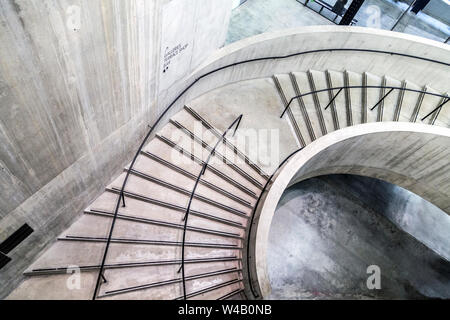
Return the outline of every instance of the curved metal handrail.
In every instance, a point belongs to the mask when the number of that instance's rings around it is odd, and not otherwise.
[[[341,52],[345,51],[354,52],[362,52],[386,54],[399,56],[426,61],[447,66],[450,66],[450,63],[445,62],[423,57],[389,51],[368,49],[348,48],[330,48],[328,49],[321,49],[305,51],[279,56],[272,56],[249,59],[225,65],[212,70],[198,77],[180,93],[175,98],[164,110],[158,117],[142,141],[137,151],[134,156],[129,168],[126,173],[125,178],[122,184],[115,208],[113,219],[108,236],[108,238],[102,260],[100,269],[97,278],[93,296],[93,300],[95,300],[101,283],[101,278],[105,281],[103,273],[107,255],[109,248],[113,231],[119,208],[121,200],[125,207],[125,201],[124,190],[130,173],[133,168],[139,154],[156,127],[171,108],[187,91],[199,81],[204,78],[219,71],[238,65],[259,61],[269,60],[286,59],[291,57],[324,52]]]
[[[427,94],[433,96],[440,97],[446,99],[445,101],[428,114],[422,118],[422,121],[437,110],[448,102],[450,96],[420,90],[401,87],[385,86],[360,85],[356,86],[345,86],[329,88],[316,90],[312,91],[292,97],[287,104],[279,118],[282,118],[294,99],[299,99],[305,96],[317,93],[333,91],[334,90],[338,90],[338,93],[333,97],[325,108],[325,111],[329,106],[335,99],[340,92],[344,89],[356,89],[360,88],[377,89],[390,89],[390,91],[383,96],[371,109],[372,110],[380,104],[392,91],[396,89],[405,91],[409,91],[422,94]]]
[[[238,127],[243,116],[242,114],[236,118],[232,123],[223,133],[221,137],[217,141],[213,148],[210,152],[206,160],[203,165],[199,175],[198,175],[191,193],[185,215],[183,218],[184,223],[182,243],[181,265],[180,269],[182,272],[183,294],[184,300],[186,300],[187,294],[186,295],[185,273],[184,264],[185,240],[187,228],[187,223],[193,198],[198,184],[200,180],[201,176],[203,176],[208,166],[208,164],[217,147],[221,141],[225,144],[225,136],[232,127],[236,125],[236,127],[233,133],[233,137]]]
[[[251,216],[247,233],[247,254],[246,258],[247,262],[247,274],[249,278],[250,289],[252,293],[255,297],[259,297],[259,295],[254,289],[251,278],[250,273],[250,241],[251,231],[256,211],[258,207],[260,201],[263,195],[272,179],[275,175],[286,162],[294,155],[303,149],[303,147],[296,150],[290,154],[279,164],[277,168],[272,174],[266,182],[253,208]]]

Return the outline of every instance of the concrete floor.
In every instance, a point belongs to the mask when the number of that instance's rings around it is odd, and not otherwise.
[[[401,1],[395,2],[392,0],[366,0],[365,2],[355,17],[358,21],[357,26],[372,27],[381,29],[390,30],[401,15],[408,7],[408,4]],[[416,15],[412,14],[408,12],[397,25],[393,31],[415,35],[442,42],[446,40],[450,34],[450,27],[445,25],[445,23],[431,17],[424,12],[420,12]],[[443,18],[450,13],[450,7],[447,7],[448,11],[441,14]]]
[[[329,25],[335,24],[316,12],[321,7],[311,1],[308,5],[312,8],[308,8],[295,0],[247,0],[246,2],[233,10],[225,45],[229,44],[247,37],[253,36],[261,33],[275,31],[288,28],[316,25]],[[407,7],[405,3],[397,4],[388,0],[367,0],[358,12],[355,17],[358,21],[357,26],[369,27],[390,30],[401,14]],[[397,26],[394,31],[407,33],[420,36],[442,42],[446,40],[450,33],[450,28],[444,24],[432,19],[422,12],[418,15],[408,14]],[[333,20],[335,15],[328,10],[323,10],[322,14]],[[335,0],[326,0],[331,5],[335,4]],[[437,27],[435,23],[441,24],[441,27]]]
[[[435,207],[425,203],[425,201],[403,189],[391,194],[387,201],[379,201],[378,206],[376,199],[384,196],[395,187],[381,181],[361,177],[340,175],[315,178],[297,184],[287,190],[279,204],[271,226],[267,259],[269,275],[272,288],[271,299],[418,299],[430,297],[450,298],[450,261],[438,254],[410,235],[417,234],[422,241],[440,242],[445,248],[450,240],[448,236],[450,217]],[[365,284],[369,275],[366,268],[370,265],[378,265],[381,270],[381,290],[369,290]],[[425,207],[428,219],[420,219],[424,214]],[[379,194],[377,190],[385,190],[385,194]],[[407,233],[398,227],[407,228]]]
[[[226,39],[225,45],[252,36],[262,33],[303,26],[318,25],[331,25],[333,23],[311,10],[303,6],[295,0],[247,0],[246,2],[233,10],[232,13],[228,33]]]

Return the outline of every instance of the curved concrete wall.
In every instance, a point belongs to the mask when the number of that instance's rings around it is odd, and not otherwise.
[[[271,224],[268,244],[267,263],[272,291],[269,299],[399,299],[450,298],[450,264],[448,231],[450,230],[450,216],[420,197],[402,188],[377,179],[351,175],[328,175],[305,180],[286,189],[278,205]],[[371,290],[367,288],[367,267],[376,264],[381,271],[381,285],[379,290]]]
[[[270,224],[278,202],[286,187],[314,176],[335,173],[345,173],[361,175],[377,178],[398,185],[415,193],[439,207],[450,214],[450,181],[448,160],[450,156],[450,129],[412,123],[387,123],[364,124],[339,130],[322,137],[307,146],[290,160],[285,165],[278,173],[276,178],[258,209],[254,222],[255,230],[251,236],[251,245],[250,254],[252,258],[251,264],[252,279],[258,279],[259,288],[264,298],[270,293],[270,285],[267,274],[266,253]]]

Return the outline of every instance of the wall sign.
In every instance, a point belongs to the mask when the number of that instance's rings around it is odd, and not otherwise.
[[[173,59],[172,58],[176,57],[176,56],[184,51],[189,45],[190,44],[186,43],[183,45],[179,44],[173,48],[171,49],[168,47],[167,46],[164,54],[163,71],[161,72],[165,73],[169,68],[170,64]]]
[[[160,74],[159,91],[166,89],[172,85],[176,81],[184,77],[190,72],[192,56],[192,51],[195,32],[196,1],[188,0],[173,0],[164,6],[162,10],[162,26],[160,56]]]

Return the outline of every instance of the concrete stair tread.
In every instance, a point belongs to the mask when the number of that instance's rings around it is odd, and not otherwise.
[[[239,145],[240,141],[235,129],[234,127],[229,131],[223,139],[222,138],[224,131],[221,131],[216,128],[210,123],[200,114],[192,108],[185,106],[185,108],[176,115],[180,114],[180,118],[178,118],[178,122],[195,134],[196,129],[200,132],[205,136],[204,141],[208,140],[212,148],[217,140],[224,142],[218,145],[217,150],[223,154],[227,158],[247,172],[261,183],[264,183],[268,176],[269,175],[265,172],[245,154],[241,151],[241,147],[245,147],[245,142],[243,146]],[[203,131],[196,128],[203,126]],[[239,133],[239,127],[237,131]]]
[[[210,291],[204,294],[196,296],[197,297],[192,298],[192,300],[217,300],[227,296],[231,293],[237,292],[238,291],[243,290],[243,287],[240,281],[236,283],[233,283],[224,287],[216,289],[217,290]]]
[[[95,266],[100,264],[105,246],[104,242],[61,241],[60,241],[57,242],[25,271],[30,272],[34,270],[53,268],[59,268],[71,266]],[[180,260],[181,246],[148,245],[138,244],[111,243],[106,264],[138,263]],[[201,259],[229,256],[236,256],[241,254],[239,249],[231,248],[224,249],[220,248],[192,247],[185,247],[185,259]]]
[[[315,135],[316,139],[322,136],[323,132],[321,124],[321,116],[317,112],[317,107],[312,94],[309,94],[302,97],[302,100],[304,104]],[[294,76],[301,94],[303,94],[311,92],[310,84],[307,72],[291,72]]]
[[[372,110],[372,109],[380,100],[385,94],[384,90],[377,88],[368,88],[365,90],[361,89],[365,91],[365,95],[366,97],[363,106],[365,109],[366,114],[366,118],[364,122],[377,122],[378,118],[378,114],[383,110],[383,102],[376,107]],[[370,86],[378,87],[383,85],[383,81],[381,77],[370,73],[366,71],[364,75],[365,79],[365,85]]]
[[[67,285],[70,280],[71,274],[60,274],[48,276],[40,276],[28,278],[8,296],[8,300],[70,300],[87,300],[92,299],[93,294],[97,277],[96,273],[86,273],[81,277],[80,286],[81,287],[70,290]]]
[[[148,239],[162,241],[181,241],[183,232],[183,229],[175,227],[146,223],[140,223],[133,221],[122,219],[117,219],[115,225],[113,235],[114,238],[140,239]],[[70,236],[93,237],[108,237],[111,223],[112,221],[111,217],[87,214],[82,217],[61,235],[61,237]],[[234,244],[239,245],[239,234],[231,233],[215,233],[215,224],[211,223],[206,230],[193,229],[189,229],[186,234],[186,241],[191,242],[220,243]],[[184,222],[180,222],[176,225],[184,225]]]
[[[361,124],[362,115],[361,111],[363,106],[361,105],[362,99],[362,89],[358,88],[353,88],[345,91],[349,100],[352,116],[352,125]],[[363,78],[362,74],[347,70],[346,70],[344,74],[346,83],[346,86],[361,86],[362,84]]]
[[[208,163],[214,164],[215,163],[222,164],[226,163],[231,168],[240,175],[245,178],[253,184],[261,187],[266,180],[260,175],[250,169],[244,161],[239,161],[235,154],[228,149],[223,142],[222,134],[218,137],[212,137],[210,143],[202,137],[202,134],[198,135],[195,133],[190,131],[178,122],[175,127],[182,132],[188,137],[194,141],[193,146],[190,150],[196,150],[194,149],[202,147],[201,157],[205,162],[209,157],[210,159]],[[214,151],[214,152],[210,158],[210,154]]]
[[[196,120],[193,116],[186,111],[186,109],[182,109],[175,115],[169,120],[173,127],[177,127],[177,124],[188,130],[200,138],[211,146],[214,146],[218,139],[211,130],[207,130],[200,121]]]
[[[186,110],[193,110],[187,107],[186,107],[175,115],[170,121],[174,121],[173,125],[186,129],[208,144],[211,149],[216,145],[217,141],[222,140],[221,138],[222,132],[214,128],[210,129],[201,121],[196,119],[191,113]],[[229,134],[226,135],[225,139],[231,143],[219,143],[216,149],[218,152],[230,161],[238,166],[262,184],[266,179],[256,171],[242,158],[236,153],[232,147],[240,148],[230,142],[235,142],[232,135],[235,130],[231,130]]]
[[[192,154],[199,159],[203,161],[206,161],[210,153],[207,149],[203,148],[201,144],[194,142],[186,137],[189,137],[183,134],[179,135],[174,134],[170,133],[174,130],[167,129],[161,131],[160,134],[165,138],[167,138],[183,149]],[[208,164],[218,170],[247,188],[256,194],[260,189],[253,184],[247,179],[233,170],[231,166],[223,162],[219,156],[213,155]]]
[[[194,109],[200,114],[212,125],[222,132],[241,114],[244,114],[240,126],[241,131],[250,130],[258,134],[261,132],[271,132],[271,130],[278,132],[280,142],[278,152],[280,161],[297,148],[297,143],[291,132],[290,128],[285,125],[287,121],[279,118],[281,106],[278,93],[271,78],[261,78],[232,83],[223,87],[214,90],[214,93],[207,93],[190,101],[186,105]],[[241,150],[260,166],[267,173],[271,174],[279,163],[266,163],[264,160],[265,150],[257,150],[255,144],[249,143],[245,150]],[[212,105],[216,111],[214,114],[210,112]],[[220,118],[215,117],[215,114],[220,114]],[[239,135],[239,130],[236,134],[236,139]],[[252,156],[259,154],[261,156]]]
[[[132,169],[167,182],[187,189],[191,189],[195,182],[184,175],[174,170],[171,170],[164,165],[142,154],[138,156],[138,157]],[[198,172],[192,173],[197,176],[200,171]],[[129,169],[129,166],[126,166],[125,169]]]
[[[349,122],[347,109],[345,97],[345,92],[341,91],[337,96],[334,101],[335,108],[338,120],[339,128],[343,128],[347,126]],[[332,88],[342,87],[345,86],[344,79],[344,72],[340,71],[331,70],[327,70],[329,78],[330,83],[329,87]],[[333,97],[337,94],[339,90],[333,90],[332,95]],[[331,108],[332,106],[328,107]]]
[[[404,91],[403,96],[399,119],[398,121],[409,122],[411,119],[411,115],[412,117],[414,109],[416,106],[417,102],[420,95],[419,93],[411,91]],[[409,89],[418,90],[422,90],[423,88],[409,81],[405,81],[405,87]]]
[[[241,284],[238,275],[231,274],[226,277],[217,278],[212,281],[208,279],[202,281],[198,281],[192,285],[189,286],[189,291],[187,287],[187,298],[191,300],[210,300],[217,299],[239,288]],[[183,297],[178,297],[179,299]]]
[[[130,175],[126,186],[125,191],[173,204],[178,206],[187,207],[192,190],[185,190],[186,193],[175,191],[169,188],[134,175]],[[196,192],[192,202],[192,209],[210,213],[227,218],[243,216],[246,216],[250,211],[249,207],[242,210],[237,209],[233,202],[233,206],[226,206],[225,204],[216,202],[213,203],[205,202],[211,200],[209,197],[205,196],[204,201],[196,196],[202,196]],[[125,174],[123,172],[108,188],[120,190]]]
[[[312,127],[308,127],[308,120],[310,119],[305,119],[304,115],[305,115],[302,111],[301,99],[294,99],[291,103],[289,109],[284,117],[291,127],[292,127],[293,135],[296,136],[295,128],[295,124],[291,122],[295,121],[299,131],[300,136],[299,140],[299,146],[308,144],[313,141],[314,133],[311,134],[309,130]],[[291,99],[297,95],[291,81],[291,76],[287,74],[277,74],[273,76],[275,81],[277,81],[280,87],[281,91],[279,92],[281,101],[282,111]],[[290,120],[289,110],[293,117]]]
[[[179,263],[167,266],[141,267],[133,268],[111,269],[105,270],[105,276],[108,282],[102,285],[100,296],[105,295],[122,295],[127,292],[136,291],[140,291],[158,287],[169,286],[171,282],[178,283],[181,287],[182,283],[180,280],[182,276]],[[185,264],[185,277],[203,277],[207,274],[213,272],[233,272],[232,269],[238,269],[238,260],[232,261],[222,261],[206,263],[190,264]]]
[[[174,170],[168,168],[162,164],[145,156],[139,156],[133,169],[150,176],[184,189],[191,192],[194,186],[199,173],[194,176],[195,180],[192,179]],[[195,194],[201,195],[213,200],[240,210],[247,210],[251,205],[251,203],[244,199],[238,198],[232,193],[225,191],[221,192],[218,186],[214,184],[211,186],[200,182],[197,186]]]
[[[399,96],[400,92],[400,90],[393,90],[385,99],[384,103],[385,107],[383,110],[383,121],[395,121],[395,111]],[[402,84],[400,80],[394,79],[390,77],[386,76],[384,78],[384,82],[386,86],[397,87],[401,87]]]
[[[320,90],[327,90],[325,91],[316,93],[316,94],[312,96],[317,98],[316,102],[318,107],[321,111],[327,132],[331,132],[336,130],[335,121],[333,118],[333,114],[330,109],[324,110],[330,100],[328,89],[326,74],[324,71],[309,70],[310,78],[310,91],[315,90],[313,91]]]
[[[228,235],[238,237],[243,237],[244,232],[244,228],[239,228],[235,226],[224,224],[224,223],[198,216],[191,212],[189,219],[189,223],[187,227],[190,232],[201,232],[215,234],[224,234],[224,237]],[[170,220],[152,217],[148,218],[145,214],[123,215],[119,209],[119,212],[116,219],[130,221],[137,223],[147,224],[160,226],[165,228],[180,229],[184,225],[184,221],[182,221],[182,217],[184,217],[184,213],[180,213],[177,219]],[[112,219],[115,213],[104,211],[93,210],[91,211],[85,211],[86,215],[105,217],[105,218]]]
[[[118,214],[139,218],[147,219],[151,219],[159,221],[164,221],[170,223],[180,223],[186,211],[186,207],[181,207],[177,209],[165,207],[160,205],[154,204],[128,197],[126,198],[126,207],[119,206]],[[228,224],[224,221],[218,220],[219,216],[213,216],[203,215],[203,212],[198,213],[192,210],[190,216],[190,221],[199,227],[207,228],[209,226],[213,224],[217,230],[228,232],[237,232],[244,228],[239,228],[239,225],[232,224]],[[119,195],[111,192],[105,192],[85,211],[90,212],[97,212],[114,214],[115,206],[118,196]]]
[[[446,101],[448,102],[443,106],[440,109],[435,120],[434,124],[440,126],[446,127],[450,127],[450,112],[448,104],[449,104],[448,99],[441,98],[440,105],[441,105]],[[450,96],[450,92],[448,92],[444,94],[448,97]]]
[[[441,97],[426,94],[423,96],[423,100],[419,110],[418,111],[416,117],[415,122],[422,123],[430,124],[433,119],[433,115],[431,115],[422,121],[421,119],[427,115],[435,109],[441,103],[442,99]],[[439,92],[428,86],[426,88],[426,92],[432,93],[439,94]],[[445,107],[444,110],[446,109]]]
[[[201,170],[201,165],[197,163],[189,157],[182,154],[157,138],[155,138],[143,149],[146,154],[146,157],[153,156],[163,160],[172,165],[178,167],[192,175],[196,178]],[[235,194],[238,197],[250,202],[254,202],[256,197],[251,196],[234,185],[227,180],[217,176],[211,170],[207,170],[201,179],[220,187],[228,192]]]
[[[143,299],[148,300],[152,299],[159,300],[175,299],[183,295],[182,285],[178,283],[135,291],[130,292],[118,295],[104,296],[99,299],[104,300],[120,300],[122,299],[139,300]],[[236,276],[226,274],[222,275],[205,278],[186,281],[186,289],[187,293],[193,292],[199,288],[208,288],[209,286],[213,286],[219,283],[231,281],[228,279],[235,279]]]

